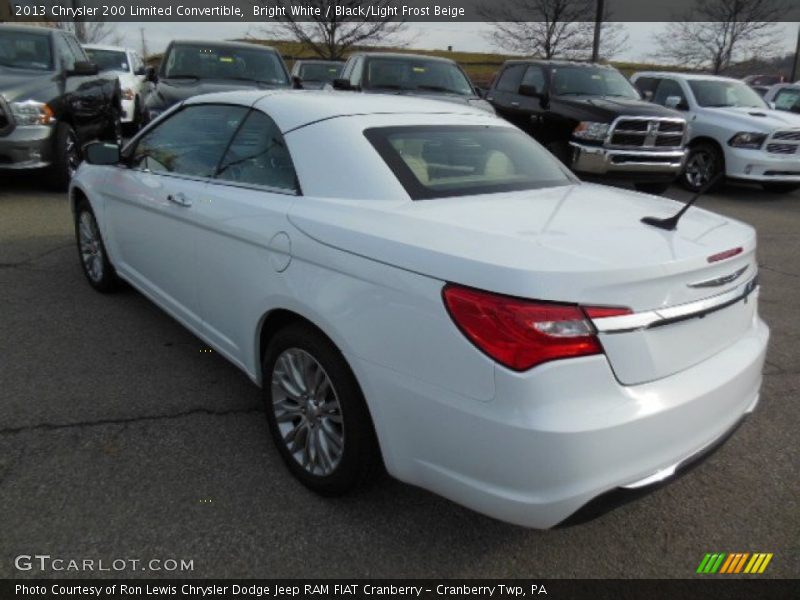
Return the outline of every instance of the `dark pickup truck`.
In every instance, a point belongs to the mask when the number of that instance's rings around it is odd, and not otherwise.
[[[47,184],[59,189],[65,188],[81,161],[83,144],[98,137],[121,143],[121,93],[119,80],[111,74],[100,74],[72,34],[53,28],[0,25],[0,170],[47,169]]]
[[[145,101],[145,116],[147,121],[154,119],[171,107],[193,96],[209,93],[250,89],[290,88],[291,84],[288,71],[281,56],[274,48],[243,42],[213,42],[186,40],[177,40],[170,43],[161,62],[158,72],[150,67],[147,72],[147,78],[153,85]]]
[[[599,64],[546,60],[514,60],[505,63],[485,96],[499,114],[527,132],[577,173],[588,178],[633,182],[637,189],[650,193],[663,193],[680,172],[686,156],[687,122],[679,112],[645,102],[634,86],[613,67]]]

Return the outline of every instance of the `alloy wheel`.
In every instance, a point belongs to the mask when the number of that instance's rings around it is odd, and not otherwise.
[[[711,153],[704,150],[697,150],[690,155],[685,168],[685,175],[686,179],[691,186],[695,188],[700,188],[709,182],[714,175],[716,167],[716,162],[715,158]]]
[[[345,439],[341,405],[330,378],[321,365],[310,353],[298,348],[288,348],[280,354],[274,364],[271,380],[272,407],[282,442],[297,463],[309,474],[319,476],[329,476],[337,467],[343,455]]]
[[[82,211],[79,217],[78,232],[81,258],[86,272],[92,282],[98,283],[102,280],[104,272],[104,260],[102,243],[98,227],[92,214],[87,211]]]

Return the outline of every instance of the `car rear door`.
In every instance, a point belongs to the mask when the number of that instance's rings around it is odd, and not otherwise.
[[[127,168],[116,169],[109,178],[105,194],[110,251],[118,271],[160,304],[172,315],[195,330],[201,330],[197,294],[196,228],[198,223],[198,207],[207,201],[206,191],[232,136],[248,109],[240,106],[208,104],[188,106],[176,112],[143,135],[126,154]]]

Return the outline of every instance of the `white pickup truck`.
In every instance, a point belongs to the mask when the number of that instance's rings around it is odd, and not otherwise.
[[[638,72],[630,78],[644,97],[658,104],[684,111],[690,127],[689,152],[680,180],[687,189],[697,191],[722,172],[727,178],[759,183],[768,191],[785,192],[800,188],[800,115],[774,110],[751,88],[739,80],[709,75],[666,72]]]

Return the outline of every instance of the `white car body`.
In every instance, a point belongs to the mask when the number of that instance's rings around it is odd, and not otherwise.
[[[674,201],[579,181],[545,189],[414,201],[364,135],[365,128],[464,125],[512,128],[509,123],[475,108],[428,100],[364,94],[261,91],[194,97],[184,103],[234,103],[266,112],[282,131],[302,189],[302,197],[114,166],[83,165],[71,184],[71,199],[84,194],[95,212],[110,259],[121,276],[262,386],[260,346],[263,325],[276,310],[293,312],[322,330],[340,350],[362,387],[389,474],[496,518],[525,526],[551,527],[600,494],[619,487],[636,487],[664,479],[679,465],[724,436],[757,404],[769,331],[757,314],[756,233],[750,226],[694,207],[671,233],[641,224],[642,215],[669,216],[683,206]],[[448,282],[521,298],[632,308],[634,315],[593,320],[606,354],[547,362],[522,373],[505,368],[476,348],[455,325],[441,297]],[[190,208],[167,202],[166,196],[179,193],[192,200]],[[738,255],[710,264],[709,256],[736,247]],[[688,286],[719,278],[716,287]]]
[[[126,123],[131,123],[137,118],[137,106],[140,111],[144,104],[144,97],[146,93],[145,66],[143,61],[137,51],[127,48],[108,45],[87,44],[82,46],[91,53],[92,50],[124,53],[127,59],[124,64],[120,64],[119,68],[112,71],[119,78],[122,95],[121,103],[122,109],[121,122]]]
[[[726,177],[758,183],[800,183],[800,116],[783,111],[772,110],[765,102],[763,108],[721,107],[704,107],[699,105],[689,84],[693,80],[718,80],[742,83],[735,79],[708,75],[665,72],[639,72],[630,77],[634,84],[642,78],[652,78],[675,81],[680,87],[688,106],[684,112],[690,125],[690,136],[689,145],[701,140],[711,140],[723,151]],[[759,149],[732,147],[728,142],[739,132],[751,132],[767,134],[767,139]]]

